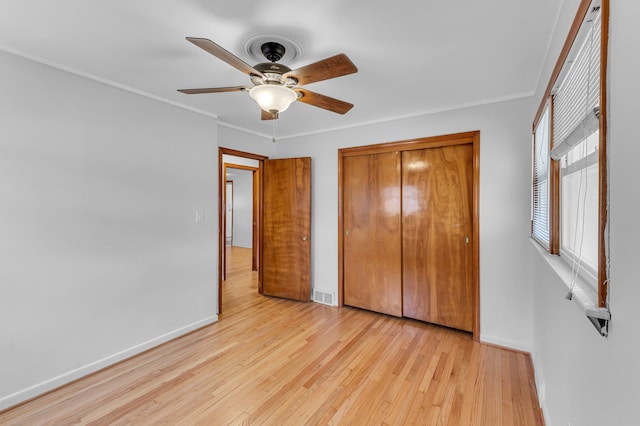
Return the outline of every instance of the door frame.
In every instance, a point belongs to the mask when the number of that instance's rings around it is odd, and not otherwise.
[[[473,340],[480,341],[480,316],[479,249],[479,194],[480,186],[479,182],[480,170],[480,130],[467,132],[392,142],[338,149],[338,306],[344,306],[343,296],[344,292],[344,207],[343,203],[344,185],[343,161],[345,157],[388,152],[396,152],[455,145],[472,144],[473,155],[472,160],[472,173],[473,177],[472,194],[472,278],[474,306],[473,325],[472,330]]]
[[[219,147],[218,152],[218,259],[218,315],[222,313],[222,287],[223,277],[226,278],[223,274],[226,270],[224,263],[227,257],[223,255],[225,248],[225,236],[226,230],[224,220],[226,206],[224,205],[226,189],[226,166],[224,162],[223,155],[230,155],[243,158],[257,160],[259,164],[257,170],[253,167],[234,165],[237,168],[243,168],[253,170],[253,218],[254,224],[252,241],[253,245],[252,269],[260,271],[260,265],[259,260],[262,249],[262,241],[260,229],[259,230],[262,212],[262,173],[264,160],[269,158],[266,156],[240,151],[234,149]],[[262,293],[262,280],[259,278],[259,292]]]

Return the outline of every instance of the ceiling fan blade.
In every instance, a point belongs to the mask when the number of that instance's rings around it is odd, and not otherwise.
[[[262,76],[264,75],[237,57],[212,41],[208,39],[202,38],[186,37],[187,40],[197,46],[220,59],[244,73],[249,75],[253,74],[255,75]]]
[[[271,120],[280,118],[278,113],[274,114],[271,113],[263,110],[261,108],[261,120]]]
[[[205,88],[195,89],[180,89],[177,91],[187,94],[201,94],[212,93],[231,92],[244,91],[248,89],[243,86],[233,86],[231,87]]]
[[[307,65],[284,74],[284,77],[292,77],[297,79],[300,86],[349,74],[357,72],[357,68],[345,54],[339,54],[332,57]]]
[[[333,98],[304,89],[295,89],[296,92],[301,94],[303,96],[299,96],[298,101],[334,112],[340,114],[344,114],[350,110],[353,106],[353,104]]]

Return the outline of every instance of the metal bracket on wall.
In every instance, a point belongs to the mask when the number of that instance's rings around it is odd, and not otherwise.
[[[608,325],[611,318],[611,315],[608,309],[602,308],[598,308],[594,309],[586,309],[586,315],[590,321],[602,336],[607,337],[608,335]]]

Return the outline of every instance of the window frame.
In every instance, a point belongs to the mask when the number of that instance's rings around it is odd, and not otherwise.
[[[552,144],[552,102],[547,101],[543,105],[540,119],[534,123],[532,133],[532,189],[531,234],[532,238],[545,248],[552,251],[551,241],[553,240],[551,233],[552,228],[550,227],[551,221],[552,206],[550,205],[552,188],[551,185],[551,173],[552,169],[551,160],[549,156]],[[541,182],[540,175],[545,173],[541,173],[538,167],[538,163],[539,154],[542,154],[542,148],[540,144],[538,128],[542,125],[543,118],[547,119],[546,127],[547,145],[544,154],[547,161],[545,182],[546,182],[547,203],[546,204],[546,224],[549,229],[547,229],[547,239],[540,235],[538,230],[541,226],[536,221],[542,216],[536,213],[541,208],[536,204],[540,197],[538,186]]]
[[[600,59],[600,100],[598,164],[598,237],[597,304],[600,308],[608,308],[608,255],[607,251],[608,231],[608,190],[607,145],[607,72],[609,21],[609,0],[601,0],[600,9],[601,16]],[[575,17],[551,76],[544,95],[533,121],[532,130],[534,137],[533,142],[535,150],[535,131],[544,114],[546,108],[550,108],[550,137],[549,150],[553,145],[553,89],[556,84],[570,52],[586,17],[592,7],[592,0],[581,0]],[[543,248],[550,254],[560,255],[560,162],[549,157],[549,182],[548,201],[549,245]]]

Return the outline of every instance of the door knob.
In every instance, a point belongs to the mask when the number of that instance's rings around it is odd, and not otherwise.
[[[307,236],[303,236],[301,237],[302,241],[307,241],[308,239],[308,237]]]

